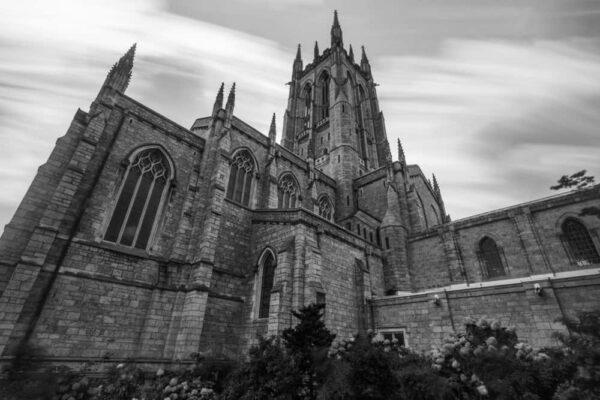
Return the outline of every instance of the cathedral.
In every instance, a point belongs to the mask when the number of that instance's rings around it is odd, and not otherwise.
[[[291,312],[311,303],[325,304],[325,325],[341,339],[372,329],[419,352],[439,343],[450,333],[462,331],[465,317],[497,319],[505,326],[515,326],[520,338],[537,347],[552,344],[551,332],[563,329],[556,319],[600,308],[600,219],[581,210],[599,205],[600,185],[509,207],[454,221],[447,215],[438,180],[427,178],[418,165],[408,163],[399,141],[397,158],[393,159],[370,65],[364,47],[356,57],[353,48],[345,45],[337,13],[333,16],[330,47],[321,52],[317,46],[306,64],[299,48],[294,59],[280,143],[276,143],[275,117],[268,132],[260,132],[235,116],[236,87],[219,87],[212,111],[185,128],[126,95],[134,63],[135,45],[112,67],[88,111],[77,110],[67,131],[58,141],[47,162],[42,165],[0,240],[0,361],[9,363],[25,343],[32,347],[39,361],[50,364],[107,363],[129,359],[144,364],[165,365],[189,361],[191,353],[202,352],[225,358],[239,358],[259,338],[277,334],[296,323]]]

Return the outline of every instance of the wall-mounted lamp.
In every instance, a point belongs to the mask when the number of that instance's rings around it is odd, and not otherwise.
[[[433,299],[432,302],[434,305],[438,306],[442,303],[441,302],[439,295],[435,294]]]
[[[541,296],[543,295],[543,289],[539,283],[535,283],[534,286],[534,291],[536,295]]]

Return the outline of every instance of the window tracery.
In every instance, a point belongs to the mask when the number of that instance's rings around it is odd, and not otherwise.
[[[232,161],[227,193],[227,198],[245,206],[249,206],[253,179],[255,168],[254,160],[248,151],[244,150],[237,152]]]
[[[318,203],[319,211],[319,215],[323,217],[328,220],[332,219],[333,212],[331,203],[328,197],[326,196],[322,196]]]
[[[278,186],[278,208],[284,209],[295,208],[296,206],[299,194],[299,189],[297,185],[295,180],[291,174],[285,174],[281,179]]]

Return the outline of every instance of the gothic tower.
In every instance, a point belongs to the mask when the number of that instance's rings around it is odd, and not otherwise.
[[[363,46],[360,65],[355,63],[352,47],[347,51],[344,47],[342,31],[336,10],[331,31],[331,45],[320,54],[318,44],[315,44],[313,61],[303,67],[300,45],[294,61],[287,108],[284,118],[283,136],[282,145],[308,161],[337,181],[336,212],[335,218],[338,222],[352,215],[356,210],[352,180],[368,172],[386,165],[391,157],[369,63]]]

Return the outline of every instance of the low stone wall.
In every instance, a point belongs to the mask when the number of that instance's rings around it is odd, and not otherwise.
[[[536,276],[500,281],[479,283],[468,285],[455,285],[418,293],[383,297],[372,300],[374,315],[374,329],[404,330],[408,347],[417,350],[429,350],[432,345],[440,345],[445,337],[451,333],[464,331],[464,321],[466,317],[497,319],[505,326],[515,326],[519,338],[537,348],[554,344],[552,333],[565,330],[564,326],[555,321],[563,316],[574,317],[579,313],[600,308],[600,269],[594,269]],[[536,283],[541,289],[541,293],[535,292]],[[437,295],[439,301],[435,301]]]

